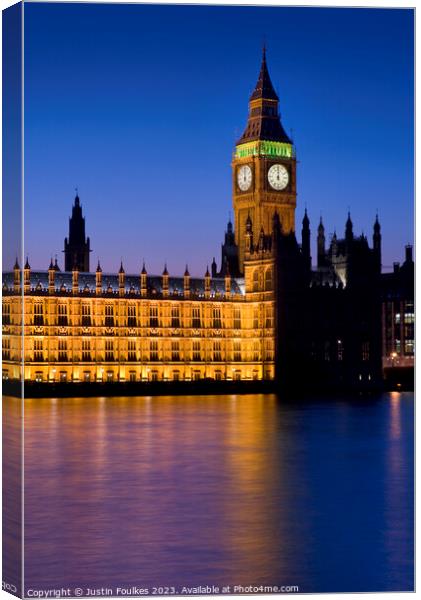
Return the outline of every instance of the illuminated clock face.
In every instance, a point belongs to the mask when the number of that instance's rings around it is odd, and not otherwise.
[[[251,187],[252,181],[252,171],[249,165],[244,165],[238,169],[237,174],[237,180],[238,186],[241,191],[247,191]]]
[[[272,188],[278,191],[285,189],[288,184],[289,180],[289,175],[287,170],[284,165],[280,164],[275,164],[270,167],[268,174],[268,181]]]

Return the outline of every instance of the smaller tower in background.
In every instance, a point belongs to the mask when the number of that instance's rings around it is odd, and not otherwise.
[[[307,213],[307,209],[305,209],[304,217],[302,223],[302,253],[305,261],[305,265],[308,272],[308,274],[311,270],[311,260],[310,239],[311,235],[310,228],[310,222]]]
[[[376,219],[373,228],[373,249],[376,257],[377,265],[379,269],[379,272],[381,272],[381,229],[380,224],[378,219],[378,215],[376,215]]]
[[[325,231],[321,216],[320,216],[320,222],[318,227],[317,248],[317,265],[319,268],[325,265]]]
[[[96,271],[96,293],[97,295],[101,295],[102,291],[102,270],[100,265],[100,261],[98,259],[98,263]]]
[[[72,210],[72,215],[69,221],[69,236],[65,238],[64,244],[65,264],[65,271],[71,272],[75,265],[80,272],[89,272],[90,239],[85,237],[85,219],[82,215],[82,208],[80,204],[80,200],[77,192]]]
[[[348,244],[352,243],[353,239],[354,239],[353,232],[353,224],[350,216],[350,212],[348,212],[348,217],[346,222],[345,231],[345,239]]]

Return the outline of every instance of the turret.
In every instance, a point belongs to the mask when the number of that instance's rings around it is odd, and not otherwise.
[[[28,258],[27,256],[26,261],[26,262],[24,266],[24,292],[26,293],[30,291],[30,272],[31,270]]]
[[[412,245],[409,244],[405,246],[405,263],[408,264],[413,264],[413,249]]]
[[[125,271],[123,267],[122,260],[118,275],[119,287],[119,296],[124,296],[125,292]]]
[[[354,237],[353,234],[353,226],[352,221],[350,216],[350,212],[348,212],[348,217],[346,222],[345,231],[345,239],[347,243],[351,243],[352,242]]]
[[[324,266],[325,262],[325,231],[321,216],[320,216],[320,222],[318,227],[317,248],[317,265],[319,268]]]
[[[16,259],[14,267],[14,290],[15,292],[19,292],[21,284],[21,273],[20,268],[17,257],[16,258]]]
[[[80,204],[80,200],[77,191],[72,209],[72,215],[69,221],[69,236],[65,240],[64,246],[65,260],[65,271],[71,271],[76,263],[79,271],[86,272],[90,271],[89,270],[90,239],[85,237],[85,220],[82,214],[82,208]]]
[[[96,271],[96,293],[97,295],[101,295],[102,291],[102,271],[99,260],[98,259],[98,263]]]
[[[209,298],[210,297],[211,281],[211,277],[209,272],[209,268],[207,267],[205,275],[205,297]]]
[[[214,256],[211,265],[211,269],[212,277],[215,278],[217,277],[217,264]]]
[[[246,236],[245,245],[245,251],[246,255],[250,255],[251,252],[253,247],[253,240],[252,221],[249,213],[246,222],[246,227],[245,238]]]
[[[141,296],[144,297],[147,295],[147,273],[145,265],[145,262],[143,262],[143,265],[140,277],[140,282]]]
[[[162,292],[164,297],[167,297],[169,294],[169,274],[167,269],[167,265],[165,264],[163,273],[162,274]]]
[[[54,294],[55,290],[55,275],[56,271],[53,262],[52,257],[51,259],[48,271],[48,288],[49,294]]]
[[[380,224],[378,219],[378,215],[376,215],[376,219],[373,228],[373,249],[376,255],[377,262],[380,269],[381,271],[381,229]]]
[[[311,234],[310,229],[310,222],[307,213],[306,208],[304,216],[302,223],[302,252],[306,267],[308,273],[311,269],[311,261],[310,238]]]
[[[188,270],[188,266],[186,264],[186,267],[183,280],[184,288],[184,296],[185,298],[189,298],[190,296],[190,275]]]

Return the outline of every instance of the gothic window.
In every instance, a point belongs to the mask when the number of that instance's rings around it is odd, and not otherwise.
[[[5,325],[9,325],[10,323],[10,304],[8,303],[3,303],[2,308],[2,324]]]
[[[131,327],[136,327],[137,324],[136,319],[136,306],[133,304],[129,304],[128,309],[128,326]]]
[[[128,361],[134,362],[135,360],[136,362],[136,344],[135,340],[129,340],[128,343]]]
[[[241,327],[241,312],[240,308],[236,307],[235,309],[234,307],[234,329],[240,329]]]
[[[241,348],[239,340],[234,342],[233,351],[233,360],[237,362],[241,361]]]
[[[274,355],[273,344],[271,340],[268,340],[266,346],[266,360],[270,361],[274,360]]]
[[[201,327],[200,308],[198,305],[197,307],[193,307],[192,312],[192,327],[195,328],[199,328]]]
[[[42,339],[35,339],[34,342],[34,361],[37,362],[42,362],[43,360],[43,343]]]
[[[150,327],[158,327],[158,306],[156,305],[151,305],[149,308],[149,319]]]
[[[221,346],[221,342],[219,341],[214,341],[213,348],[213,360],[219,362],[222,360]]]
[[[270,267],[266,270],[265,275],[265,290],[268,291],[272,290],[273,285],[272,276],[272,268]]]
[[[2,356],[3,360],[10,360],[10,338],[6,338],[4,336],[2,339]]]
[[[82,340],[82,360],[83,362],[87,362],[91,361],[91,347],[90,340]]]
[[[65,339],[59,339],[58,344],[58,360],[61,362],[67,362],[68,358],[67,353],[67,340]]]
[[[266,306],[265,311],[265,326],[266,328],[270,328],[273,326],[272,317],[272,309],[270,306]]]
[[[150,343],[150,360],[153,361],[158,361],[159,357],[158,356],[158,341],[156,340],[152,340]]]
[[[213,310],[213,328],[221,328],[222,324],[221,323],[221,311],[220,307],[214,307]]]
[[[201,359],[200,346],[200,342],[198,341],[194,341],[193,344],[193,361],[200,361]]]
[[[258,362],[260,359],[260,346],[259,342],[255,341],[253,344],[253,360],[254,362]]]
[[[253,273],[253,290],[254,292],[259,291],[259,274],[258,269],[255,269]]]
[[[105,360],[108,361],[113,361],[114,359],[114,345],[113,340],[106,340],[105,343]]]
[[[259,327],[259,317],[258,308],[254,308],[253,311],[253,327],[254,329],[258,329]]]
[[[114,325],[114,306],[111,304],[106,304],[105,309],[105,326],[108,327],[113,327]]]
[[[180,359],[180,354],[179,341],[172,341],[171,346],[172,356],[172,360],[175,361],[179,361]]]
[[[64,304],[58,304],[58,325],[63,326],[67,326],[68,324],[68,319],[67,304],[63,303]]]
[[[89,303],[83,303],[82,306],[82,326],[91,326],[91,308]]]
[[[42,325],[44,324],[43,311],[43,304],[38,302],[34,304],[34,325]]]
[[[177,306],[172,306],[171,311],[171,326],[176,328],[180,327],[180,316],[179,307]]]

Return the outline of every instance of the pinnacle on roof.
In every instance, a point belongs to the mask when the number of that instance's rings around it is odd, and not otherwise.
[[[101,265],[100,267],[100,262],[98,259],[98,263],[96,271],[98,273],[102,272]]]
[[[206,277],[210,277],[210,274],[208,264],[207,266],[205,276]]]
[[[162,274],[164,276],[168,276],[167,264],[165,262],[164,269],[164,270]]]
[[[186,266],[184,276],[186,277],[190,276],[188,268],[188,267],[187,263]]]
[[[51,257],[49,268],[49,270],[54,270],[53,258]]]
[[[143,275],[147,275],[146,267],[145,266],[145,261],[143,261],[143,265],[141,273]]]
[[[121,265],[119,270],[119,274],[124,274],[125,272],[122,261],[121,260]]]
[[[14,270],[20,269],[20,266],[19,265],[17,255],[16,257],[16,262],[15,260]]]
[[[309,225],[310,222],[308,217],[307,210],[305,207],[305,211],[302,223],[304,225]]]
[[[25,269],[30,269],[30,266],[28,256],[26,258],[26,262],[24,268]]]
[[[322,216],[320,216],[320,222],[318,228],[318,232],[320,233],[324,232],[324,227],[322,219]]]

